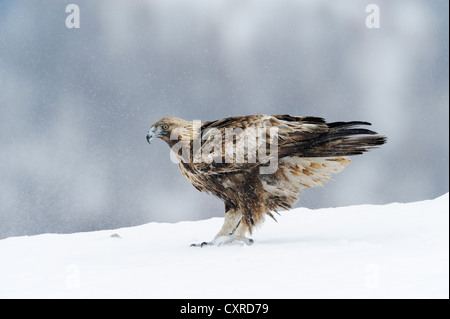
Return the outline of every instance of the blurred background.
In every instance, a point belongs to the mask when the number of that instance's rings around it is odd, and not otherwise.
[[[229,0],[102,0],[41,0],[0,0],[0,238],[49,232],[73,232],[115,228],[153,222],[173,222],[223,216],[224,206],[219,200],[197,191],[180,173],[177,166],[170,161],[169,148],[161,140],[148,145],[145,136],[152,123],[166,116],[176,116],[188,120],[211,120],[246,114],[281,114],[322,116],[329,121],[365,120],[373,123],[373,129],[389,137],[388,145],[354,159],[353,163],[324,188],[306,190],[296,206],[314,208],[361,204],[381,204],[432,199],[449,191],[449,2],[445,0],[372,1],[350,0],[329,1]],[[80,29],[66,29],[66,5],[76,3],[80,9]],[[380,9],[380,29],[368,29],[365,24],[368,3],[376,3]]]

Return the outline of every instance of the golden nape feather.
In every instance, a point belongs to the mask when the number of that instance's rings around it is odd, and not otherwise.
[[[292,208],[302,189],[320,186],[331,179],[331,174],[341,172],[350,162],[349,156],[358,155],[384,144],[387,138],[365,128],[371,123],[359,121],[327,123],[324,119],[316,117],[296,117],[288,115],[253,115],[249,116],[237,116],[215,121],[187,121],[173,117],[164,118],[153,124],[147,135],[148,142],[155,138],[160,138],[168,144],[176,155],[181,172],[198,190],[216,196],[225,203],[225,218],[223,226],[212,241],[191,245],[202,247],[206,245],[225,244],[240,242],[247,244],[253,243],[252,239],[246,237],[247,232],[251,234],[254,227],[262,224],[266,215],[274,218],[273,213]]]

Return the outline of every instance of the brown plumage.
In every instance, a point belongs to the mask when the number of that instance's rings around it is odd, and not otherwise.
[[[245,236],[247,232],[251,234],[254,227],[262,223],[266,214],[273,218],[273,213],[281,209],[291,209],[302,189],[319,186],[330,179],[330,174],[342,171],[350,162],[348,156],[361,154],[386,142],[386,138],[372,131],[361,127],[372,124],[360,121],[327,123],[324,119],[316,117],[297,117],[286,115],[253,115],[251,116],[237,116],[215,121],[203,122],[191,122],[173,117],[164,118],[153,124],[147,136],[148,142],[156,137],[161,138],[170,146],[177,156],[181,173],[200,191],[214,195],[225,203],[225,221],[221,229],[212,242],[205,242],[194,246],[199,246],[240,241],[250,245],[253,241]]]

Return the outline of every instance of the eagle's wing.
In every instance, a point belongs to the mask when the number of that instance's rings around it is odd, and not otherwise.
[[[250,116],[236,116],[217,121],[205,122],[200,128],[200,133],[197,140],[191,143],[199,143],[201,152],[200,151],[193,167],[205,174],[218,174],[231,173],[246,169],[251,169],[268,163],[274,155],[277,160],[287,157],[321,157],[326,158],[347,156],[360,154],[372,148],[385,142],[385,138],[377,135],[377,133],[360,127],[371,123],[355,121],[327,123],[324,119],[317,117],[297,117],[286,115],[254,115]],[[271,151],[275,149],[276,153]]]
[[[279,157],[282,158],[287,156],[310,157],[334,157],[358,155],[375,147],[385,143],[386,139],[382,136],[378,136],[376,132],[360,127],[371,125],[370,123],[361,121],[341,122],[326,123],[324,119],[316,117],[294,117],[287,115],[275,115],[274,117],[281,122],[279,133]]]
[[[261,158],[262,150],[268,155],[270,148],[274,141],[269,134],[269,130],[273,125],[270,120],[273,116],[257,115],[251,116],[237,116],[215,121],[203,123],[197,139],[192,142],[191,148],[196,150],[195,143],[201,144],[200,152],[194,155],[194,168],[205,174],[223,174],[236,172],[242,170],[248,170],[265,164],[270,160],[267,156],[262,162]],[[277,127],[279,123],[274,123]]]

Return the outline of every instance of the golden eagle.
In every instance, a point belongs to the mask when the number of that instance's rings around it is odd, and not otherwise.
[[[262,223],[266,214],[274,219],[273,213],[281,209],[291,209],[302,189],[320,186],[330,179],[330,174],[342,171],[350,162],[348,156],[361,154],[386,142],[386,138],[364,127],[371,124],[367,122],[356,121],[327,123],[323,118],[307,116],[301,117],[286,115],[251,115],[249,116],[236,116],[209,122],[187,121],[173,117],[166,117],[153,124],[147,135],[148,142],[157,137],[165,141],[175,153],[182,174],[200,191],[214,195],[225,203],[225,217],[223,226],[212,241],[190,245],[197,246],[241,242],[249,245],[253,243],[252,239],[246,237],[247,232],[251,234],[254,227]]]

